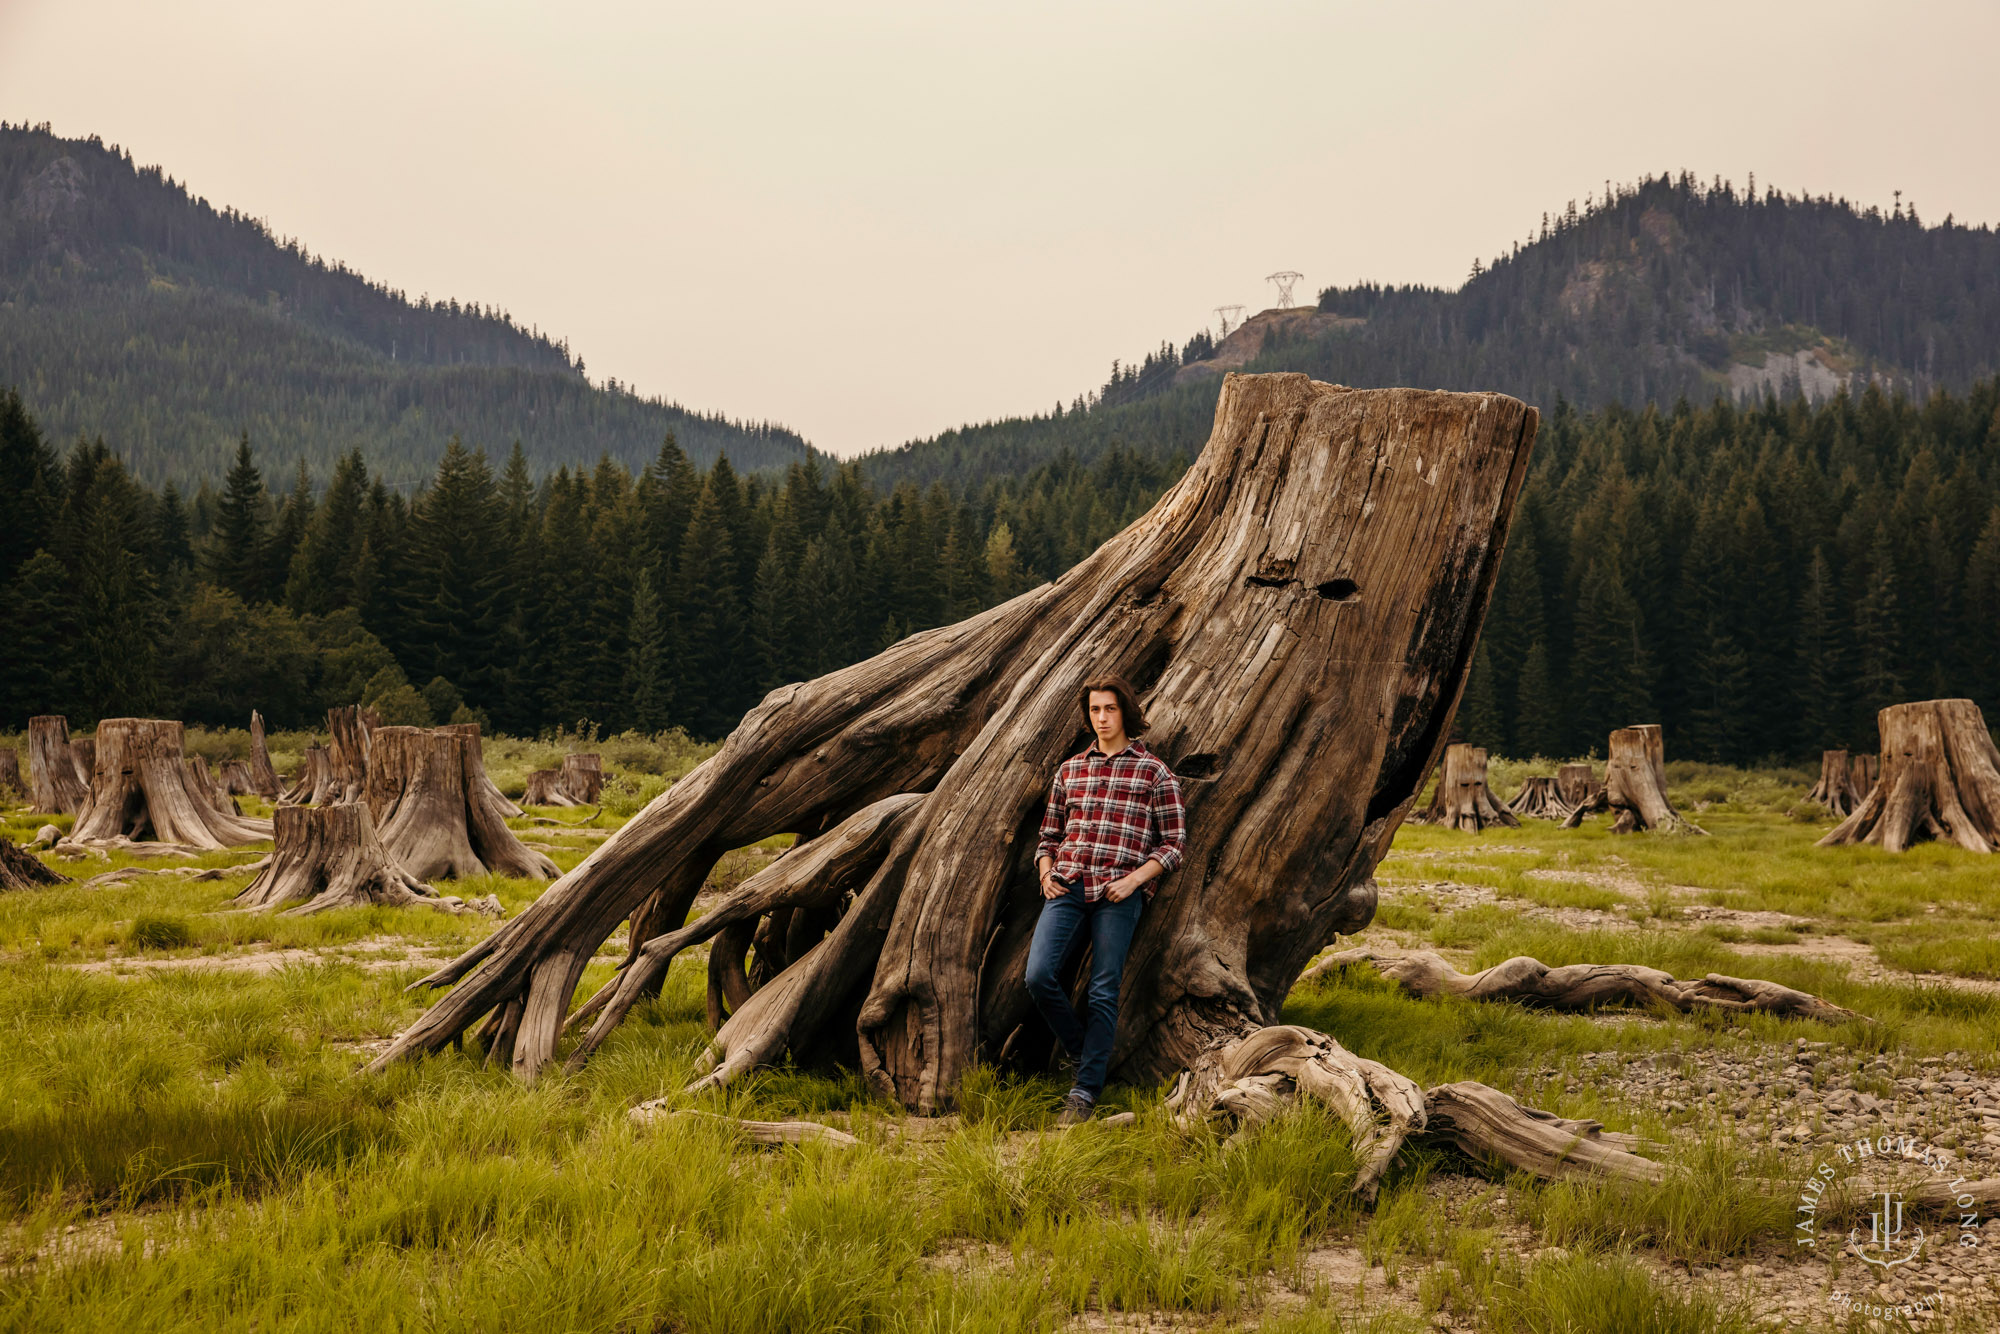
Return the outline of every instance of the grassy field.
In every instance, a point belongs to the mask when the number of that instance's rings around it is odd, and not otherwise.
[[[1000,1331],[1153,1327],[1274,1330],[1661,1331],[1862,1327],[1823,1306],[1828,1274],[1791,1267],[1788,1188],[1810,1164],[1778,1137],[1780,1087],[1663,1098],[1632,1093],[1632,1071],[1669,1068],[1697,1091],[1709,1071],[1777,1069],[1815,1050],[1818,1082],[1846,1069],[1887,1089],[1913,1071],[2000,1069],[1999,881],[1986,858],[1934,847],[1897,857],[1811,847],[1826,821],[1799,801],[1810,775],[1676,768],[1673,796],[1712,838],[1627,837],[1539,825],[1472,836],[1406,827],[1381,870],[1382,909],[1366,943],[1437,949],[1464,968],[1519,954],[1773,978],[1823,994],[1875,1019],[1841,1026],[1644,1014],[1552,1015],[1505,1005],[1413,1001],[1365,969],[1298,989],[1285,1013],[1427,1083],[1469,1077],[1660,1142],[1674,1172],[1655,1188],[1535,1183],[1430,1150],[1407,1153],[1372,1211],[1347,1195],[1354,1168],[1343,1129],[1314,1109],[1236,1138],[1178,1128],[1158,1109],[1162,1090],[1113,1087],[1106,1102],[1139,1113],[1135,1128],[1049,1133],[1060,1084],[975,1071],[950,1118],[909,1119],[842,1073],[777,1070],[687,1107],[756,1118],[820,1118],[859,1135],[861,1148],[756,1149],[706,1117],[629,1118],[638,1101],[676,1097],[704,1044],[704,957],[693,951],[583,1072],[524,1085],[455,1053],[373,1077],[355,1073],[423,1004],[401,988],[494,927],[421,909],[337,911],[302,919],[227,911],[243,873],[204,882],[163,875],[89,890],[79,884],[0,896],[0,1206],[6,1210],[0,1328],[30,1330]],[[571,831],[516,821],[565,868],[700,755],[639,740],[627,768],[603,745],[623,796]],[[533,744],[491,740],[488,765],[506,788],[550,758]],[[494,892],[513,916],[540,886],[498,878],[453,888],[466,897]],[[1974,1303],[1926,1328],[1990,1328]],[[769,849],[731,854],[717,884],[741,878]],[[615,939],[586,974],[586,995],[623,955]],[[11,809],[0,829],[20,841],[44,820]],[[1495,786],[1508,793],[1527,767],[1500,765]],[[53,863],[85,876],[130,862]]]

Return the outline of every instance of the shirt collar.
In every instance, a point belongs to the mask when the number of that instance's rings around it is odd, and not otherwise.
[[[1119,755],[1131,754],[1144,756],[1147,752],[1142,740],[1135,738],[1128,738],[1128,745],[1120,751],[1114,753],[1106,758],[1114,758]],[[1105,756],[1105,752],[1101,748],[1100,744],[1094,737],[1085,753],[1086,757],[1094,755]]]

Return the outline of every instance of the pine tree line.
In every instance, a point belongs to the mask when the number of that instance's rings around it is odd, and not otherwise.
[[[725,454],[704,472],[670,438],[637,475],[613,459],[535,480],[518,445],[497,472],[484,455],[451,441],[426,488],[410,499],[372,473],[359,449],[344,456],[321,487],[301,469],[285,492],[271,491],[247,434],[219,491],[147,490],[102,442],[82,442],[59,459],[15,393],[0,399],[0,475],[22,479],[17,522],[0,546],[1,622],[36,668],[0,682],[0,718],[55,710],[79,720],[142,711],[239,726],[252,706],[280,725],[308,725],[329,705],[365,700],[393,723],[475,718],[513,733],[590,722],[612,730],[684,727],[698,736],[721,736],[770,688],[852,663],[915,631],[955,621],[1057,575],[1149,507],[1186,459],[1147,462],[1118,447],[1087,471],[1066,459],[958,498],[941,485],[874,493],[851,464],[827,474],[813,457],[782,472],[739,476]]]

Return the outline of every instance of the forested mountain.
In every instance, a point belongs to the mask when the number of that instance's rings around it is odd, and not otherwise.
[[[372,478],[358,454],[343,458],[323,499],[304,487],[273,496],[245,446],[219,495],[197,504],[138,485],[115,456],[86,444],[58,460],[14,396],[0,397],[0,475],[24,480],[0,539],[0,637],[18,668],[0,674],[0,727],[39,713],[146,713],[238,725],[253,704],[282,725],[309,724],[329,704],[369,700],[391,721],[445,721],[463,704],[512,731],[596,723],[720,736],[770,687],[857,661],[907,633],[960,618],[1063,571],[1142,512],[1187,466],[1111,446],[1087,469],[1067,458],[971,489],[873,489],[852,463],[827,476],[812,459],[776,479],[741,475],[724,459],[704,473],[671,441],[637,476],[615,461],[534,481],[519,451],[499,471],[454,443],[413,503]],[[1918,403],[1872,388],[1825,402],[1553,412],[1545,421],[1459,721],[1465,735],[1506,754],[1579,754],[1631,721],[1662,721],[1675,756],[1744,762],[1845,744],[1874,748],[1873,710],[1909,698],[1961,696],[2000,702],[2000,379]]]
[[[1102,389],[1050,414],[967,427],[864,459],[864,472],[879,485],[947,479],[962,484],[1030,468],[1067,450],[1086,464],[1114,441],[1155,457],[1198,448],[1209,428],[1220,369],[1298,370],[1335,383],[1503,391],[1551,411],[1560,399],[1580,407],[1799,394],[1815,399],[1877,381],[1921,399],[1938,387],[1959,393],[2000,370],[2000,236],[1990,226],[1922,222],[1914,205],[1861,209],[1846,201],[1700,183],[1686,176],[1648,180],[1544,219],[1533,236],[1473,272],[1458,290],[1368,285],[1322,292],[1316,311],[1266,312],[1218,344],[1206,333],[1114,369]]]
[[[567,345],[478,303],[415,301],[273,235],[256,219],[192,196],[158,167],[136,167],[129,155],[93,139],[61,139],[43,129],[0,125],[0,386],[16,386],[53,438],[104,437],[140,479],[193,481],[220,477],[246,429],[268,464],[286,475],[302,460],[322,486],[342,454],[363,446],[392,486],[426,477],[445,441],[453,436],[503,451],[518,439],[537,473],[605,454],[639,468],[672,432],[690,457],[707,465],[725,448],[746,469],[778,468],[807,455],[805,443],[789,429],[694,413],[671,403],[589,383]]]

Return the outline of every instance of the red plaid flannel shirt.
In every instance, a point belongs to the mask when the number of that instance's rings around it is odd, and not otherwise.
[[[1056,771],[1040,832],[1037,856],[1053,858],[1055,874],[1070,882],[1082,881],[1085,902],[1101,899],[1108,884],[1151,859],[1169,872],[1181,865],[1185,838],[1185,814],[1178,783],[1171,770],[1136,739],[1114,755],[1106,756],[1094,741],[1086,751],[1065,761]],[[1154,893],[1156,879],[1143,886],[1148,898]]]

